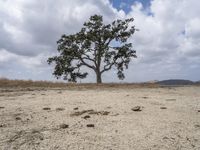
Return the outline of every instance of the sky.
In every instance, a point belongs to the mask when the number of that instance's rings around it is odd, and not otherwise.
[[[143,8],[148,8],[150,6],[150,2],[152,1],[148,0],[136,0],[138,1],[134,0],[110,0],[110,2],[114,8],[116,8],[118,10],[122,9],[126,14],[130,12],[131,11],[131,7],[134,3],[138,2],[142,4]]]
[[[133,59],[129,65],[129,69],[125,71],[125,79],[122,81],[117,78],[115,68],[103,74],[102,82],[141,82],[154,80],[177,79],[188,79],[194,81],[200,80],[200,0],[83,0],[41,0],[0,0],[0,78],[20,79],[43,80],[49,80],[54,81],[56,80],[52,74],[53,70],[53,65],[49,66],[46,62],[47,58],[57,54],[57,47],[56,42],[62,34],[74,34],[80,30],[84,22],[88,20],[91,15],[98,14],[102,15],[106,24],[116,19],[124,19],[132,17],[135,19],[133,23],[139,31],[134,34],[129,40],[133,45],[138,57],[137,59]],[[88,78],[77,82],[96,82],[95,74],[88,70],[89,74]]]

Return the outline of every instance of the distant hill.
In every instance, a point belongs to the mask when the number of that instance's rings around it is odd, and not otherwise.
[[[162,85],[193,85],[195,82],[189,80],[175,79],[172,79],[168,80],[158,81],[157,84]]]
[[[194,83],[200,85],[200,81],[198,81],[196,82]]]

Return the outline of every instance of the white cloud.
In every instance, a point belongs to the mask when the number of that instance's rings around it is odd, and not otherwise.
[[[142,72],[149,76],[143,77],[137,80],[148,80],[168,78],[182,78],[186,77],[193,80],[197,80],[199,79],[198,75],[191,75],[192,73],[197,71],[193,69],[200,69],[200,48],[199,50],[200,42],[199,13],[200,1],[196,0],[153,0],[149,9],[144,9],[141,3],[135,3],[132,7],[132,11],[126,16],[135,18],[136,27],[140,29],[131,40],[134,44],[138,54],[139,58],[137,64],[140,68],[132,66],[131,68],[133,73],[132,75],[128,75],[129,80],[134,80],[134,70],[136,75],[136,76],[140,76]],[[142,68],[146,70],[142,71]],[[197,72],[200,74],[200,71]]]
[[[38,55],[33,57],[20,55],[15,54],[5,50],[6,49],[1,49],[0,52],[0,64],[2,65],[7,63],[8,66],[10,62],[11,63],[15,63],[21,66],[26,68],[27,69],[38,69],[38,67],[43,68],[41,67],[46,67],[45,63],[48,63],[43,61],[47,60],[49,54],[46,54],[46,55],[42,53]]]
[[[126,82],[140,81],[171,78],[186,78],[194,80],[199,80],[200,68],[200,18],[200,0],[152,0],[149,8],[144,8],[140,2],[134,3],[130,12],[126,14],[121,10],[119,11],[111,6],[108,0],[67,0],[60,0],[56,1],[52,0],[45,0],[41,1],[37,0],[2,0],[0,4],[0,75],[16,78],[51,79],[52,66],[47,66],[46,59],[56,53],[56,42],[63,33],[70,34],[77,32],[85,21],[92,15],[96,13],[104,16],[105,22],[110,22],[114,19],[118,18],[122,19],[130,17],[136,18],[134,23],[139,30],[130,40],[137,51],[138,59],[133,61],[126,72]],[[104,81],[117,81],[117,78],[113,78],[113,72],[104,74]],[[93,74],[86,81],[95,81]]]
[[[14,54],[10,53],[7,51],[3,49],[1,49],[0,52],[0,62],[2,63],[3,62],[7,62],[12,59],[16,57],[15,56]]]
[[[108,2],[107,0],[98,1],[88,0],[84,1],[80,0],[71,1],[59,0],[55,2],[54,0],[45,0],[41,1],[37,0],[31,0],[27,1],[19,0],[14,1],[10,0],[0,1],[0,18],[1,16],[0,24],[2,32],[6,36],[0,36],[1,40],[0,44],[1,48],[7,49],[7,50],[17,54],[24,55],[36,55],[44,51],[51,51],[55,50],[56,46],[56,42],[63,33],[70,34],[75,32],[79,30],[85,20],[86,21],[89,17],[89,16],[95,13],[99,13],[104,15],[106,21],[114,18],[116,13],[118,13]],[[121,12],[118,14],[122,14]]]

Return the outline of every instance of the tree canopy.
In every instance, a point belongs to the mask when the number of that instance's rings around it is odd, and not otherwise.
[[[88,73],[83,67],[87,67],[91,69],[95,72],[96,76],[96,83],[102,83],[102,74],[107,71],[113,68],[117,68],[117,75],[119,79],[125,79],[124,69],[128,69],[129,62],[131,61],[131,58],[136,58],[136,51],[132,49],[132,43],[128,43],[128,40],[131,36],[136,31],[135,26],[130,26],[130,23],[135,20],[132,18],[121,20],[115,20],[110,24],[104,24],[102,15],[94,15],[90,17],[89,21],[84,23],[82,29],[78,33],[70,35],[62,35],[60,39],[57,42],[58,46],[57,49],[59,53],[59,56],[50,57],[48,60],[48,64],[55,63],[55,68],[53,73],[57,78],[61,77],[65,80],[76,82],[78,78],[83,79],[87,77]]]

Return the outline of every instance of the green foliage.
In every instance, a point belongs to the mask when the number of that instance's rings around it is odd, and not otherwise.
[[[52,57],[47,60],[50,65],[53,61],[55,64],[55,69],[53,74],[58,78],[61,77],[69,81],[76,82],[77,78],[83,79],[87,77],[88,73],[81,70],[82,67],[85,66],[91,69],[96,73],[97,77],[97,83],[101,83],[101,75],[105,72],[109,70],[114,67],[117,68],[118,72],[117,74],[119,79],[124,79],[124,72],[123,74],[124,69],[127,69],[131,58],[136,57],[136,51],[132,49],[132,43],[128,43],[127,41],[130,37],[136,30],[134,26],[128,26],[135,19],[131,18],[123,21],[121,20],[116,20],[111,23],[107,25],[103,24],[103,17],[99,15],[90,16],[90,20],[88,22],[84,23],[83,27],[80,32],[72,35],[62,35],[60,39],[57,41],[58,47],[57,49],[60,55]]]

